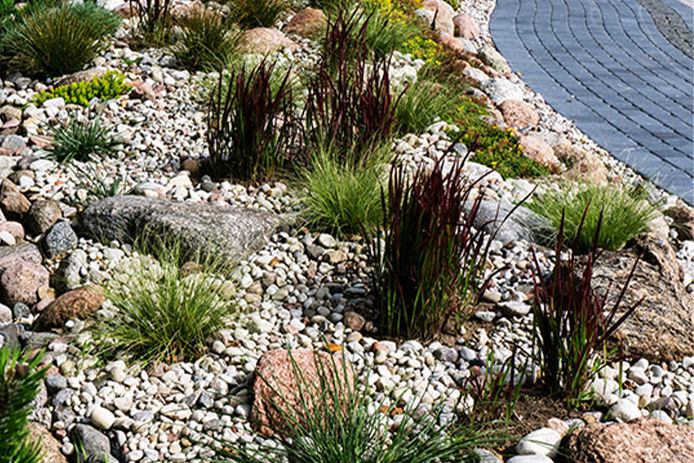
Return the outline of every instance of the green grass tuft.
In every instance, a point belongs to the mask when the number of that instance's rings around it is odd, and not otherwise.
[[[146,235],[134,246],[141,251],[105,285],[104,294],[113,306],[114,317],[99,320],[94,330],[101,340],[100,349],[104,355],[124,355],[129,358],[142,361],[195,359],[204,353],[208,339],[233,320],[236,314],[235,306],[232,300],[234,285],[223,277],[230,274],[229,269],[219,260],[203,259],[197,264],[182,265],[194,256],[187,256],[180,242],[159,239],[152,235]]]
[[[450,112],[451,98],[445,87],[430,81],[423,80],[420,80],[408,86],[399,101],[395,112],[396,124],[396,129],[397,133],[402,135],[410,133],[419,134],[423,132],[428,126],[432,124],[437,117],[444,117],[446,113]]]
[[[564,214],[564,241],[569,245],[575,244],[574,249],[582,254],[590,250],[602,216],[602,221],[597,242],[599,248],[615,251],[621,248],[630,239],[648,230],[648,223],[658,215],[655,208],[648,203],[646,191],[639,187],[623,188],[617,185],[566,184],[533,198],[525,205],[541,216],[546,217],[558,231]]]
[[[392,157],[390,142],[369,150],[370,153],[340,155],[323,149],[314,155],[310,166],[304,169],[300,176],[300,185],[307,190],[303,198],[304,216],[308,223],[309,228],[334,233],[340,236],[359,234],[363,227],[369,230],[376,229],[382,218],[381,199],[381,190],[387,175],[387,168]]]
[[[39,1],[33,7],[22,10],[17,21],[9,25],[0,40],[0,49],[2,53],[2,63],[9,69],[24,72],[45,74],[51,76],[57,76],[81,70],[105,47],[104,39],[106,35],[114,33],[120,24],[120,17],[90,1],[81,4],[44,2]]]
[[[42,451],[39,443],[30,441],[30,433],[28,427],[28,418],[31,412],[31,404],[37,395],[48,368],[39,369],[41,355],[31,356],[27,354],[21,356],[19,347],[13,349],[6,343],[0,350],[0,437],[0,461],[10,463],[38,463],[42,461]]]
[[[493,434],[471,427],[460,428],[449,412],[456,407],[456,399],[425,405],[421,396],[404,403],[402,409],[398,405],[402,397],[389,390],[378,400],[371,397],[367,379],[364,388],[359,383],[355,372],[349,381],[348,371],[353,368],[343,358],[341,363],[332,357],[315,354],[317,377],[307,377],[289,352],[296,389],[289,392],[292,398],[277,389],[277,379],[260,377],[256,380],[267,382],[277,399],[266,398],[274,408],[281,411],[282,419],[270,422],[269,426],[280,445],[272,446],[268,444],[245,446],[239,442],[233,444],[218,440],[212,447],[217,453],[214,461],[242,463],[279,462],[283,461],[307,463],[387,463],[391,462],[424,463],[463,463],[477,461],[477,456],[470,451],[493,441]],[[399,414],[399,425],[389,428],[389,418]]]
[[[73,160],[87,161],[96,157],[106,157],[115,155],[122,143],[111,126],[102,125],[99,117],[84,122],[73,118],[67,126],[59,126],[51,131],[54,138],[50,156],[60,163],[68,163]]]
[[[260,27],[272,28],[284,14],[288,12],[291,7],[291,3],[284,0],[229,0],[229,4],[231,8],[231,18],[237,22],[242,27],[248,29]]]
[[[181,65],[191,70],[212,69],[217,70],[221,64],[230,62],[237,54],[241,39],[241,34],[235,27],[227,21],[221,13],[210,9],[198,8],[190,8],[186,14],[177,21],[181,29],[176,38],[176,42],[173,47],[174,54]]]

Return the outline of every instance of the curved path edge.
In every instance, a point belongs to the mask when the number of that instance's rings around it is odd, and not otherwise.
[[[693,76],[693,62],[659,32],[650,13],[636,0],[498,0],[490,22],[490,30],[497,48],[507,59],[514,70],[558,112],[575,123],[578,128],[618,159],[659,186],[694,205]],[[689,7],[680,3],[678,8],[669,10],[678,14]],[[687,29],[691,24],[691,18],[680,18]],[[671,0],[665,0],[671,6],[675,6]]]

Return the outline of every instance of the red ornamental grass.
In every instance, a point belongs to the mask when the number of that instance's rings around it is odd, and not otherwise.
[[[306,107],[306,125],[310,143],[320,145],[358,152],[390,137],[395,121],[395,110],[400,97],[391,95],[389,69],[391,57],[387,56],[377,60],[369,60],[363,37],[368,18],[360,25],[360,17],[353,13],[348,17],[341,11],[329,19],[326,35],[326,45],[317,71],[309,86]]]
[[[294,142],[298,127],[294,122],[293,107],[293,97],[289,82],[290,72],[288,69],[277,85],[274,85],[274,65],[263,61],[249,72],[243,66],[232,71],[225,86],[223,73],[220,69],[218,85],[211,95],[207,120],[207,137],[210,165],[213,173],[219,177],[224,177],[230,173],[234,178],[244,181],[255,181],[270,176],[283,168],[288,158],[288,152]]]
[[[468,214],[464,213],[463,204],[470,196],[475,183],[464,185],[462,173],[463,160],[458,159],[446,166],[443,156],[430,171],[421,166],[411,178],[403,165],[393,167],[389,180],[387,194],[382,194],[383,233],[380,239],[366,238],[372,243],[370,251],[373,260],[377,315],[380,328],[385,335],[424,338],[430,338],[439,332],[453,316],[457,320],[464,317],[474,301],[486,288],[486,284],[480,285],[491,240],[485,238],[482,228],[476,230],[473,226],[481,201],[481,195],[474,199]]]
[[[574,408],[582,400],[590,397],[590,391],[585,391],[585,385],[592,380],[604,365],[604,358],[593,359],[594,355],[602,351],[607,340],[637,308],[643,299],[639,300],[618,316],[619,309],[640,257],[636,259],[633,267],[611,309],[607,310],[609,290],[600,298],[592,290],[593,269],[596,261],[603,252],[596,250],[602,219],[601,212],[592,247],[585,259],[581,271],[579,258],[574,251],[567,257],[562,257],[564,226],[563,215],[555,250],[558,262],[548,280],[543,279],[535,251],[532,252],[534,265],[533,278],[535,295],[534,314],[534,332],[541,354],[540,362],[543,381],[550,393],[565,395],[568,408]],[[582,220],[577,235],[581,234]],[[577,247],[574,241],[572,249]]]

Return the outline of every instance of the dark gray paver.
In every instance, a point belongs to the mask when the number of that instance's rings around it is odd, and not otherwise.
[[[693,89],[694,67],[691,57],[681,51],[681,46],[691,35],[693,11],[675,0],[498,0],[490,25],[496,46],[507,59],[514,70],[520,72],[527,83],[544,96],[545,100],[568,119],[575,120],[578,127],[616,157],[667,190],[694,204],[694,100]],[[649,3],[656,4],[663,2],[668,8],[658,5],[650,10],[666,11],[669,18],[682,15],[676,22],[678,27],[664,36],[649,11],[641,5]]]

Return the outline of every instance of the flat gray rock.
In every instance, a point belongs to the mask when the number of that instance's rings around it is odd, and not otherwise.
[[[527,208],[519,205],[504,222],[505,217],[512,211],[514,206],[507,202],[501,202],[482,200],[473,225],[478,229],[484,227],[488,233],[495,233],[495,239],[505,244],[512,241],[523,240],[544,245],[550,244],[553,233],[551,225],[542,217]],[[465,212],[469,212],[472,206],[473,201],[466,201],[463,205]]]
[[[179,241],[184,247],[184,252],[201,253],[207,256],[218,256],[232,262],[262,247],[267,241],[269,237],[283,222],[281,218],[274,214],[257,210],[216,205],[175,201],[163,199],[129,195],[109,198],[93,203],[85,209],[81,216],[81,227],[85,233],[102,240],[117,240],[121,242],[131,242],[144,233],[150,233]]]

